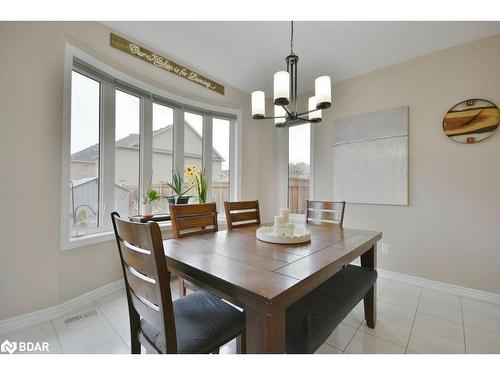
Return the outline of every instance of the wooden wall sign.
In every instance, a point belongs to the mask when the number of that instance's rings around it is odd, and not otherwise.
[[[443,130],[448,137],[454,141],[460,143],[466,143],[470,144],[480,142],[492,135],[494,131],[498,128],[500,119],[500,112],[496,105],[487,100],[481,99],[469,99],[455,105],[448,111],[443,120]]]
[[[110,46],[126,53],[167,71],[204,87],[208,89],[224,95],[224,86],[202,75],[176,63],[169,59],[126,39],[115,34],[111,33],[110,36]]]

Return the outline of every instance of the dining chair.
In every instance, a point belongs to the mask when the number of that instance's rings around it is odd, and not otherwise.
[[[194,204],[170,204],[169,207],[173,233],[175,238],[179,238],[192,235],[218,231],[217,212],[216,204],[213,201],[212,203]]]
[[[232,230],[234,228],[240,227],[248,225],[261,224],[260,215],[259,204],[258,199],[254,201],[237,201],[231,202],[225,201],[224,206],[226,215],[227,227],[228,230]]]
[[[174,238],[179,238],[210,232],[217,232],[218,230],[217,211],[216,204],[212,202],[213,203],[195,204],[182,204],[178,205],[174,204],[169,204],[172,227]],[[179,296],[186,296],[186,289],[196,290],[197,286],[193,283],[187,281],[178,276],[179,284]]]
[[[118,213],[114,212],[111,215],[125,282],[129,313],[131,337],[131,354],[141,354],[141,344],[148,353],[163,354],[188,353],[218,353],[220,347],[237,337],[241,351],[245,351],[244,340],[245,314],[213,295],[205,291],[198,291],[173,301],[170,286],[170,273],[167,267],[160,228],[156,222],[138,223],[121,219]]]
[[[323,223],[338,224],[342,229],[343,225],[344,215],[346,203],[345,201],[336,202],[334,201],[316,201],[306,200],[306,223],[314,223],[319,224]]]

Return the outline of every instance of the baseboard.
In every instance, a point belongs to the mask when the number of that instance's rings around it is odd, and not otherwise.
[[[10,318],[0,321],[0,335],[29,326],[45,322],[56,318],[60,316],[71,312],[89,303],[106,295],[124,288],[124,284],[123,279],[121,279],[99,288],[69,300],[58,305],[19,316]]]
[[[500,304],[500,294],[476,289],[469,288],[441,282],[434,281],[432,280],[385,270],[381,269],[377,269],[379,277],[391,280],[398,281],[429,289],[440,291],[459,296],[496,304]]]
[[[124,288],[124,284],[122,279],[67,301],[61,304],[56,306],[0,321],[0,335],[12,331],[51,320],[77,309],[101,297]],[[425,288],[444,292],[464,297],[496,304],[500,304],[500,294],[435,281],[414,276],[380,269],[378,269],[379,277],[387,279],[406,283]]]

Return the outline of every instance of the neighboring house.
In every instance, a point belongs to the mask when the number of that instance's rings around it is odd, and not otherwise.
[[[71,203],[72,215],[75,221],[75,226],[84,227],[93,227],[97,226],[98,200],[98,182],[97,177],[92,177],[88,178],[84,178],[72,181],[72,190]],[[122,215],[128,215],[129,211],[129,206],[130,194],[128,190],[115,184],[115,209]]]
[[[139,134],[131,134],[116,141],[115,172],[115,182],[121,186],[137,186],[139,178]],[[153,132],[153,185],[170,182],[172,178],[171,171],[172,167],[173,147],[172,141],[173,126],[169,125]],[[97,169],[96,162],[99,150],[99,145],[94,145],[71,155],[71,176],[72,180],[97,176]],[[185,121],[185,142],[184,146],[185,164],[194,164],[201,169],[202,163],[202,138],[189,123]],[[227,177],[221,168],[224,158],[213,148],[213,166],[212,175],[214,181],[220,181]]]
[[[115,185],[128,192],[128,205],[130,214],[137,213],[138,200],[139,172],[139,134],[131,134],[116,141],[115,156]],[[153,176],[152,185],[156,188],[162,186],[166,188],[165,184],[172,181],[173,139],[173,125],[169,125],[153,132]],[[84,179],[93,179],[97,189],[98,165],[97,161],[100,145],[96,144],[71,155],[71,177],[73,184]],[[200,169],[202,165],[202,138],[189,123],[185,121],[185,128],[184,161],[185,165],[195,165]],[[222,170],[223,157],[213,148],[213,162],[212,177],[213,181],[228,181],[228,172]],[[89,196],[89,202],[95,201],[97,196],[97,190],[94,196]],[[122,192],[115,195],[122,195]]]

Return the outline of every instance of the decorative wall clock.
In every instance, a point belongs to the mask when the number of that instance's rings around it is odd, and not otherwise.
[[[471,144],[480,142],[492,135],[499,125],[500,113],[496,105],[487,100],[481,99],[469,99],[455,105],[448,111],[443,120],[443,131],[452,140],[459,143],[467,143]]]

